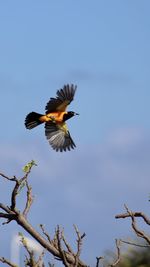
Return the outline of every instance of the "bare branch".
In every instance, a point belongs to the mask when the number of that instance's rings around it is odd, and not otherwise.
[[[146,224],[150,225],[150,218],[149,218],[142,212],[132,212],[132,215],[135,217],[140,217],[144,220]],[[131,217],[129,212],[126,213],[120,214],[119,214],[114,217],[117,219]],[[125,208],[127,208],[128,209],[126,205],[125,204]]]
[[[85,235],[85,234],[81,235],[77,229],[76,227],[76,232],[78,237],[77,244],[77,251],[76,256],[73,252],[66,240],[63,233],[60,230],[59,226],[58,226],[53,240],[51,240],[49,235],[46,232],[43,227],[43,225],[41,228],[47,240],[37,231],[32,226],[28,221],[26,218],[26,216],[31,206],[32,202],[32,192],[31,188],[28,183],[27,179],[33,165],[34,165],[34,161],[25,166],[23,170],[24,170],[25,174],[21,179],[17,179],[16,177],[10,178],[4,175],[0,175],[2,176],[6,179],[15,182],[15,185],[12,191],[11,198],[11,203],[10,207],[5,206],[4,204],[0,203],[0,208],[5,212],[0,212],[0,218],[3,218],[9,220],[5,223],[8,223],[13,220],[15,221],[26,231],[35,239],[36,239],[39,244],[54,256],[54,257],[63,262],[64,265],[68,267],[74,266],[83,267],[87,267],[87,265],[79,259],[80,256],[82,240]],[[16,204],[17,204],[16,200],[19,192],[22,188],[25,183],[27,190],[27,201],[23,212],[17,210]],[[27,249],[29,256],[30,254],[30,259],[33,259],[33,255],[31,251],[26,247],[26,251]],[[66,247],[68,251],[65,251],[62,245],[62,240],[65,247]]]
[[[0,177],[1,176],[6,179],[10,181],[16,181],[16,177],[14,175],[13,178],[11,178],[2,173],[0,173]]]
[[[136,224],[135,216],[136,217],[140,217],[143,218],[146,223],[149,224],[149,223],[148,219],[149,220],[143,213],[135,212],[137,213],[130,211],[129,209],[125,204],[125,208],[127,212],[126,214],[122,214],[121,216],[121,214],[116,216],[117,220],[119,218],[123,218],[130,217],[132,221],[132,228],[136,234],[138,236],[142,238],[147,241],[147,242],[150,246],[150,237],[149,239],[148,235],[145,234],[144,231],[139,230]],[[136,213],[136,216],[135,215]]]
[[[150,248],[150,245],[146,245],[138,244],[133,242],[127,241],[120,239],[120,242],[130,245],[139,247],[144,248]]]
[[[39,257],[38,261],[36,263],[35,267],[39,267],[40,266],[44,267],[43,259],[45,252],[44,254],[44,250]]]
[[[41,224],[40,223],[40,227],[43,233],[47,238],[47,239],[49,242],[50,244],[51,242],[50,235],[46,232],[43,225]]]
[[[61,235],[62,236],[60,232],[60,228],[58,224],[57,228],[56,233],[57,240],[58,248],[62,261],[64,265],[64,266],[69,267],[70,265],[67,260],[66,254],[62,247],[61,241],[62,239]]]
[[[1,209],[8,213],[15,214],[12,210],[11,212],[11,209],[3,204],[1,202],[0,204],[0,209]]]
[[[14,188],[13,188],[11,196],[11,203],[10,207],[3,205],[5,204],[0,203],[0,208],[2,212],[0,212],[0,217],[8,220],[4,223],[8,223],[14,220],[33,237],[44,248],[54,256],[57,260],[61,261],[67,267],[88,267],[85,263],[80,260],[80,258],[82,247],[83,239],[85,236],[85,232],[81,235],[76,225],[74,227],[77,237],[77,249],[76,254],[73,250],[65,238],[64,231],[60,229],[58,225],[53,239],[51,239],[49,234],[45,230],[43,225],[41,223],[40,227],[42,231],[41,235],[28,221],[26,217],[31,207],[33,201],[32,190],[31,186],[28,183],[28,175],[30,174],[32,166],[36,164],[32,161],[23,168],[25,174],[20,180],[15,177],[11,178],[1,173],[0,174],[6,180],[15,182]],[[138,236],[146,240],[149,245],[141,245],[126,241],[122,240],[116,240],[117,257],[115,262],[108,266],[113,267],[117,266],[121,259],[120,246],[121,242],[124,243],[140,247],[150,247],[150,238],[142,231],[138,229],[135,218],[140,216],[146,224],[150,225],[150,220],[144,213],[140,212],[131,212],[125,204],[126,213],[116,215],[115,219],[125,218],[130,217],[132,224],[132,228],[136,234]],[[43,259],[44,251],[41,254],[38,259],[36,259],[33,251],[29,249],[29,248],[24,237],[22,235],[22,241],[23,245],[28,253],[28,258],[26,255],[26,266],[37,267],[44,267]],[[17,202],[17,197],[19,193],[25,185],[27,192],[27,196],[25,206],[23,212],[19,211],[16,206]],[[12,267],[18,267],[4,258],[0,258],[0,261]],[[104,257],[96,257],[96,267],[99,267],[100,261]],[[54,265],[48,264],[52,267]]]
[[[26,206],[24,211],[26,216],[29,210],[32,203],[32,201],[30,198],[30,202],[29,199],[30,197],[31,199],[31,190],[28,185],[27,180],[28,176],[30,173],[33,166],[36,165],[34,161],[33,160],[27,164],[23,169],[25,173],[25,174],[22,178],[18,180],[14,175],[14,178],[10,180],[12,181],[16,181],[14,182],[16,183],[12,192],[11,199],[11,210],[15,211],[16,205],[16,198],[18,194],[19,189],[21,189],[23,185],[23,183],[25,183],[27,187],[27,201]]]
[[[67,249],[70,254],[74,255],[74,253],[71,247],[68,243],[65,237],[64,232],[63,230],[61,235],[62,237],[62,239]]]
[[[0,209],[4,210],[6,213],[0,212],[0,218],[5,218],[8,220],[2,224],[7,224],[11,221],[15,219],[15,213],[9,209],[10,208],[4,205],[5,204],[0,203]]]
[[[26,251],[28,252],[29,258],[26,256],[26,260],[25,262],[26,266],[36,267],[40,267],[44,266],[43,263],[44,251],[42,252],[37,261],[36,261],[35,257],[34,252],[33,250],[29,249],[28,244],[26,240],[22,234],[20,234],[21,236],[21,241]]]
[[[31,185],[30,187],[27,180],[24,182],[26,183],[27,191],[27,199],[25,208],[23,212],[23,214],[26,218],[27,216],[27,215],[33,202],[32,189]]]
[[[148,235],[145,234],[144,231],[139,230],[136,224],[135,217],[133,216],[131,217],[132,221],[132,227],[135,232],[137,235],[138,236],[144,239],[148,242],[149,245],[150,243],[150,237],[149,239]]]
[[[0,218],[5,218],[10,219],[10,215],[8,214],[7,214],[0,212]]]
[[[49,262],[48,263],[49,267],[55,267],[55,264],[53,264]]]
[[[16,183],[12,192],[11,199],[11,204],[10,209],[14,211],[15,211],[16,205],[16,199],[18,192],[18,190],[20,186],[19,180],[16,179],[15,181]]]
[[[96,257],[96,267],[99,267],[100,261],[104,259],[104,257],[100,256],[101,257]]]
[[[77,239],[77,252],[75,256],[75,267],[79,266],[78,265],[79,260],[81,252],[82,244],[82,240],[85,236],[85,232],[82,236],[80,233],[76,225],[74,225],[74,228],[78,238]]]
[[[18,267],[18,265],[16,265],[10,262],[10,261],[3,257],[0,257],[0,262],[5,263],[9,266],[14,267]]]
[[[21,241],[24,247],[28,253],[31,259],[33,256],[33,251],[31,251],[28,247],[27,242],[23,235],[21,233],[19,234],[21,237]]]
[[[28,191],[31,191],[32,190],[29,190],[29,187],[27,181],[28,176],[31,171],[32,166],[31,166],[24,176],[20,179],[19,180],[15,178],[15,180],[14,180],[16,183],[12,192],[11,201],[11,210],[15,210],[16,206],[16,198],[18,194],[19,189],[23,186],[23,183],[25,183],[27,187],[28,190],[27,197],[27,201],[25,211],[25,213],[27,213],[32,203],[29,202],[28,204],[28,196],[29,198],[31,193],[29,192]],[[28,195],[29,193],[29,197]]]
[[[120,240],[117,240],[116,238],[115,243],[116,241],[117,254],[117,258],[114,263],[110,265],[110,267],[114,267],[117,266],[117,265],[120,261],[121,260],[120,249]]]
[[[51,244],[46,240],[32,227],[24,216],[20,213],[18,213],[16,218],[15,219],[17,223],[21,226],[34,238],[47,250],[55,257],[61,259],[62,259],[62,252],[64,257],[64,254],[67,259],[67,262],[70,264],[74,264],[75,260],[73,255],[69,254],[62,250],[61,251],[55,247],[55,246]],[[87,265],[80,260],[79,261],[79,266],[87,267]],[[59,242],[60,249],[61,247],[60,243]],[[57,232],[57,237],[59,236]],[[59,241],[60,242],[60,238]],[[64,258],[63,259],[64,261]]]

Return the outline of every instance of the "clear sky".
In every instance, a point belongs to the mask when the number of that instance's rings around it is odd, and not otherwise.
[[[149,206],[150,147],[150,74],[150,18],[149,14],[150,4],[148,0],[141,1],[135,0],[118,1],[104,0],[81,0],[45,1],[34,0],[14,1],[0,1],[0,111],[1,115],[0,148],[0,170],[10,175],[21,175],[22,166],[32,159],[38,162],[38,167],[34,169],[31,180],[36,197],[30,217],[30,221],[37,227],[41,223],[46,224],[52,233],[57,224],[61,224],[65,229],[68,236],[72,237],[72,226],[75,222],[81,231],[85,231],[87,235],[83,252],[83,258],[90,264],[94,264],[96,255],[102,255],[105,249],[113,248],[115,238],[130,236],[129,223],[122,221],[115,221],[114,216],[122,211],[124,202],[131,208],[148,212]],[[71,134],[77,146],[75,151],[60,154],[53,151],[47,142],[44,133],[44,127],[40,126],[31,132],[24,128],[24,117],[31,111],[44,112],[45,106],[50,97],[55,97],[56,91],[66,83],[73,83],[77,85],[77,92],[74,101],[69,109],[80,113],[80,117],[72,118],[68,123]],[[6,240],[5,248],[0,246],[0,256],[5,254],[4,249],[9,249],[8,242],[13,233],[19,229],[14,224],[0,228]],[[8,199],[7,183],[0,180],[1,202]]]

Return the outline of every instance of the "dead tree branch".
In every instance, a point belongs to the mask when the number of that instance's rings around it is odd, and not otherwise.
[[[27,190],[27,199],[25,208],[23,212],[24,217],[27,217],[27,215],[33,202],[32,189],[32,188],[33,187],[29,186],[27,178],[25,181]]]
[[[41,235],[27,220],[27,216],[33,202],[32,188],[29,184],[28,179],[30,173],[33,166],[36,165],[34,161],[32,161],[23,168],[24,173],[25,173],[23,177],[19,179],[14,176],[11,178],[0,172],[0,176],[9,181],[15,183],[10,197],[10,207],[0,202],[0,218],[7,220],[2,224],[7,224],[14,220],[19,225],[35,239],[41,246],[58,260],[62,262],[64,266],[69,267],[88,267],[88,265],[80,259],[85,233],[81,234],[78,229],[76,225],[74,225],[74,229],[77,237],[76,242],[76,251],[74,251],[68,242],[64,234],[64,230],[58,225],[56,229],[53,238],[49,235],[42,224],[39,225],[42,231]],[[150,220],[144,213],[140,212],[133,212],[129,210],[127,206],[125,206],[126,212],[115,216],[116,219],[125,218],[130,218],[132,227],[137,236],[147,241],[148,245],[146,246],[141,245],[137,245],[141,247],[150,247],[150,237],[138,228],[136,220],[137,217],[142,218],[147,225],[150,225]],[[43,260],[44,250],[37,260],[34,253],[28,246],[24,238],[22,236],[22,243],[28,254],[26,257],[25,264],[26,266],[35,267],[44,267]],[[131,245],[135,245],[137,244],[134,243],[116,239],[116,243],[117,255],[116,259],[113,264],[109,264],[109,267],[113,267],[117,266],[121,259],[120,246],[121,242]],[[17,210],[17,199],[19,194],[24,187],[26,190],[26,199],[22,210]],[[18,267],[15,265],[5,258],[1,257],[0,262],[4,263],[12,267]],[[96,267],[99,267],[100,261],[104,257],[96,257]],[[49,266],[52,266],[49,262]]]
[[[7,264],[9,266],[14,267],[18,267],[18,266],[10,262],[10,261],[3,257],[0,257],[0,262]]]
[[[134,217],[138,217],[142,218],[145,222],[146,224],[150,225],[150,218],[149,218],[142,212],[132,212],[132,214]],[[124,218],[122,219],[126,218],[131,217],[130,212],[127,211],[127,213],[119,214],[114,217],[117,219]],[[128,211],[128,209],[126,205],[125,204],[125,209],[126,207]]]
[[[115,218],[117,219],[124,218],[122,219],[129,217],[131,218],[131,222],[132,228],[137,236],[143,238],[150,246],[150,237],[146,234],[145,233],[145,232],[139,229],[137,225],[136,220],[135,218],[138,217],[142,218],[146,223],[146,224],[150,225],[150,220],[146,215],[141,212],[134,212],[130,211],[128,207],[125,204],[125,208],[127,212],[122,214],[116,215]]]
[[[150,245],[146,245],[138,244],[134,242],[124,240],[120,239],[120,242],[123,243],[133,246],[139,247],[142,248],[150,248]]]
[[[40,226],[40,227],[43,233],[46,237],[49,242],[50,243],[51,243],[51,239],[49,234],[45,231],[44,227],[41,223]]]
[[[104,257],[100,256],[101,257],[96,257],[96,267],[99,267],[100,261],[104,259]]]
[[[25,265],[25,266],[36,267],[44,267],[43,259],[44,255],[44,249],[43,251],[40,256],[39,256],[37,260],[36,259],[34,251],[32,249],[28,247],[28,245],[27,241],[22,234],[20,234],[21,236],[21,241],[24,247],[28,254],[28,256],[26,256]]]
[[[78,265],[79,260],[81,252],[82,245],[82,241],[85,236],[85,233],[84,233],[81,235],[76,225],[74,225],[74,227],[77,237],[77,252],[75,256],[75,267],[79,266]]]
[[[121,258],[120,247],[120,240],[117,240],[116,238],[115,243],[116,241],[117,254],[117,258],[114,263],[111,264],[110,267],[114,267],[118,265],[117,264],[120,262]]]
[[[55,233],[54,238],[51,240],[50,236],[45,232],[43,225],[41,225],[42,232],[45,238],[37,231],[32,226],[27,220],[27,216],[33,201],[32,189],[28,182],[28,177],[30,173],[33,166],[36,165],[34,161],[29,162],[23,169],[25,174],[22,178],[18,179],[15,176],[11,178],[7,176],[0,172],[0,176],[7,180],[15,183],[14,187],[11,194],[10,206],[7,206],[0,202],[0,209],[2,210],[0,213],[0,217],[8,220],[2,224],[9,223],[12,221],[16,221],[18,225],[19,225],[26,231],[35,239],[36,239],[39,244],[49,252],[57,259],[63,262],[64,265],[68,267],[72,266],[79,267],[88,267],[85,263],[80,260],[81,249],[82,245],[82,240],[85,234],[82,235],[81,236],[76,226],[75,229],[78,238],[77,241],[77,251],[75,254],[72,249],[65,239],[63,231],[60,231],[60,227],[58,226]],[[27,192],[27,196],[24,208],[22,212],[17,209],[17,198],[20,192],[25,186]],[[32,262],[33,256],[31,251],[29,251],[27,247],[25,247],[28,253],[30,257],[30,265],[28,259],[28,266],[30,266],[34,263]],[[25,242],[24,245],[25,246]]]

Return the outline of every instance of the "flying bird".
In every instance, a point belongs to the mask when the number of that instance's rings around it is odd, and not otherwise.
[[[78,113],[71,111],[66,111],[68,105],[73,101],[77,86],[76,86],[72,84],[71,85],[67,84],[61,89],[57,91],[56,96],[55,98],[50,98],[50,99],[45,108],[45,115],[34,112],[29,113],[26,117],[25,120],[25,126],[27,129],[31,129],[43,123],[45,123],[45,135],[49,143],[54,150],[62,152],[65,151],[70,150],[75,148],[76,146],[71,136],[66,123],[67,120],[76,115],[80,115]]]

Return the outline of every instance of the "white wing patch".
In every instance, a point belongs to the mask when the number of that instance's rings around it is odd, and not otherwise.
[[[68,130],[65,130],[65,125],[64,123],[61,127],[59,124],[59,127],[56,123],[50,122],[46,122],[45,127],[45,134],[48,141],[54,150],[62,152],[63,151],[74,149],[75,145],[72,139]]]

